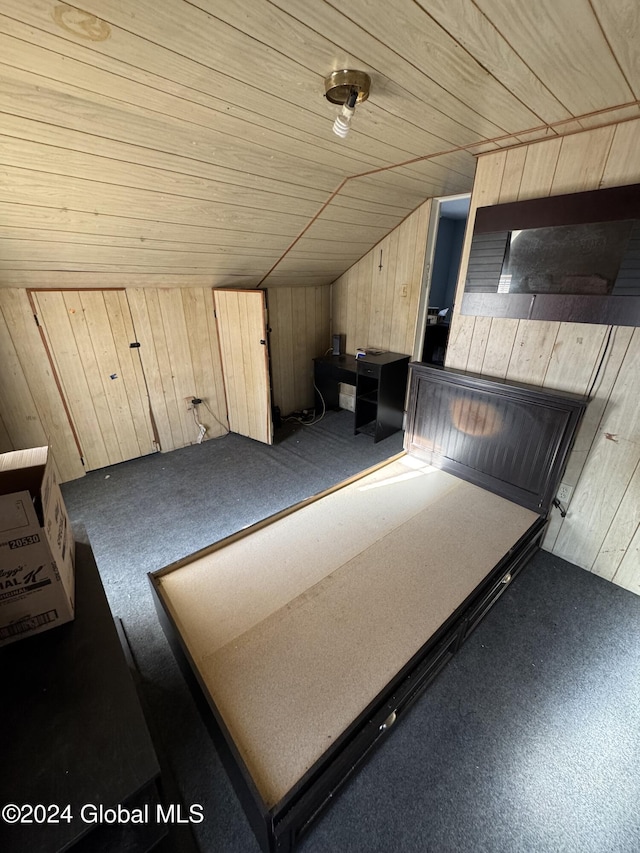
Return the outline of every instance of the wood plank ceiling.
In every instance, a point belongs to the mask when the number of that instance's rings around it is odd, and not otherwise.
[[[428,197],[468,192],[472,186],[476,152],[640,116],[640,3],[621,0],[390,0],[386,2],[317,0],[83,0],[78,6],[47,0],[2,0],[0,7],[0,285],[33,287],[166,285],[231,286],[314,285],[332,282]],[[372,96],[357,108],[350,135],[342,141],[330,130],[338,109],[324,98],[324,77],[333,70],[350,67],[367,71],[372,77]]]

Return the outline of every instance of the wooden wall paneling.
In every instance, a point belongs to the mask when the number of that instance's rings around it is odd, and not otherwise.
[[[137,289],[128,289],[126,294],[137,338],[141,345],[139,350],[154,423],[161,451],[165,452],[198,442],[199,430],[193,410],[187,411],[186,397],[195,397],[204,400],[197,413],[198,421],[207,428],[204,440],[226,434],[226,404],[211,291],[207,288],[183,288]]]
[[[1,415],[0,416],[0,453],[8,452],[14,450],[15,448],[10,438],[7,430]],[[6,405],[4,402],[2,406]]]
[[[260,290],[244,291],[215,289],[214,294],[230,428],[234,432],[271,444],[273,439],[271,412],[271,402],[266,339],[265,304],[265,293]]]
[[[600,357],[604,355],[603,348],[609,326],[562,322],[558,330],[548,363],[543,383],[547,387],[585,395],[595,377]]]
[[[142,289],[132,288],[127,290],[127,299],[130,307],[137,340],[141,345],[140,355],[150,400],[152,415],[161,451],[166,452],[184,446],[187,442],[182,431],[182,424],[171,378],[171,368],[157,289]]]
[[[640,179],[640,121],[633,121],[615,126],[613,138],[601,179],[600,186],[606,187],[637,183]]]
[[[62,390],[80,442],[83,457],[88,470],[104,467],[117,460],[119,451],[111,425],[106,422],[111,419],[101,391],[101,385],[96,369],[87,377],[81,347],[87,340],[86,327],[77,291],[69,301],[76,303],[68,306],[63,293],[54,291],[48,292],[33,292],[40,325],[43,330]],[[90,356],[88,351],[86,355],[91,369]],[[76,332],[80,338],[80,343],[76,338]]]
[[[333,313],[332,328],[334,332],[345,332],[347,336],[347,351],[354,354],[356,348],[369,346],[411,354],[413,350],[425,258],[427,234],[431,205],[429,199],[409,216],[392,232],[369,251],[363,258],[332,284]],[[379,269],[382,250],[382,270]]]
[[[356,321],[358,310],[358,285],[361,259],[360,262],[352,267],[339,279],[340,285],[345,294],[343,298],[345,305],[345,316],[346,324],[343,329],[337,329],[337,331],[344,331],[346,335],[346,346],[347,352],[354,354],[358,345],[356,342],[357,337],[356,332]]]
[[[3,367],[0,371],[0,399],[2,406],[0,413],[11,441],[18,449],[41,446],[49,443],[36,408],[34,400],[22,367],[7,323],[2,313],[0,313],[0,363]]]
[[[271,373],[274,406],[278,406],[283,417],[288,415],[297,408],[294,402],[295,396],[290,378],[291,369],[294,364],[293,350],[294,344],[293,338],[294,334],[292,299],[294,288],[277,287],[267,290],[267,297],[269,316],[269,326],[271,330],[269,334]]]
[[[418,314],[424,279],[424,273],[428,232],[432,207],[430,198],[420,206],[402,225],[402,233],[399,254],[407,254],[412,261],[410,276],[408,281],[402,280],[402,266],[400,270],[400,277],[396,284],[401,286],[407,283],[408,297],[396,298],[394,309],[394,320],[396,309],[400,308],[401,325],[397,337],[394,333],[394,351],[408,354],[412,354],[415,346],[418,323]],[[404,335],[401,331],[404,324]],[[412,231],[415,224],[415,233]]]
[[[519,321],[515,319],[491,318],[491,323],[488,338],[485,346],[481,372],[494,377],[506,378],[509,365],[518,328]],[[476,322],[482,318],[477,317]]]
[[[565,519],[554,546],[554,553],[586,568],[593,567],[619,510],[640,459],[640,397],[637,392],[640,373],[640,330],[635,329],[626,355],[612,389],[592,447],[584,465],[570,505],[570,512]],[[618,541],[615,546],[626,550],[630,542]]]
[[[599,430],[601,421],[620,370],[627,356],[634,331],[632,327],[613,327],[610,341],[606,338],[594,364],[594,372],[587,389],[590,400],[573,448],[568,461],[564,477],[565,482],[573,486],[578,482],[583,468]]]
[[[589,395],[591,399],[569,458],[563,478],[565,484],[575,487],[596,434],[600,419],[613,382],[629,340],[632,329],[616,329],[622,333],[617,343],[615,338],[608,342],[608,327],[585,324],[561,323],[543,384],[548,387]],[[564,522],[559,512],[554,512],[551,516],[544,540],[544,547],[548,550],[553,550],[555,542]]]
[[[626,327],[612,328],[609,341],[609,327],[584,324],[538,322],[493,318],[481,371],[581,393],[593,388],[592,397],[565,471],[564,482],[575,487],[565,520],[553,512],[543,547],[638,592],[640,584],[636,550],[638,542],[635,498],[637,461],[632,449],[637,443],[637,415],[628,402],[637,398],[637,368],[630,350],[637,331]],[[481,181],[489,160],[495,160],[494,171],[502,170],[500,201],[529,198],[636,182],[640,179],[640,121],[632,122],[529,145],[517,150],[526,151],[524,160],[512,150],[503,169],[496,153],[479,158],[477,185]],[[459,319],[458,328],[467,333],[458,335],[456,366],[468,367],[473,360],[474,337]],[[612,437],[617,431],[623,436],[617,445]],[[635,372],[635,386],[630,385]],[[474,198],[480,194],[475,186]]]
[[[594,573],[609,580],[613,580],[623,586],[631,588],[636,592],[640,592],[640,579],[637,573],[637,568],[640,562],[638,551],[640,544],[638,533],[640,526],[640,462],[635,468],[620,504],[604,539],[592,568]]]
[[[499,199],[507,157],[507,151],[501,151],[489,156],[483,156],[478,159],[463,246],[455,300],[456,305],[461,305],[463,296],[476,209],[480,207],[497,203]],[[473,339],[476,317],[464,315],[454,310],[445,360],[446,366],[465,371],[467,365],[469,350]]]
[[[638,575],[638,565],[640,562],[640,525],[636,526],[635,534],[631,540],[613,577],[613,581],[619,585],[640,595],[640,579]],[[636,511],[640,501],[640,496],[636,478],[633,483],[633,493],[630,499],[635,501],[635,505]],[[633,505],[627,504],[633,508]]]
[[[359,347],[365,347],[369,345],[368,341],[369,327],[373,294],[374,259],[375,249],[372,249],[357,265],[357,285],[355,307],[354,351]]]
[[[507,370],[507,378],[514,381],[524,382],[536,385],[542,385],[544,380],[559,330],[561,323],[524,320],[520,319]]]
[[[451,323],[445,359],[446,366],[458,370],[466,370],[472,340],[475,327],[475,317],[459,314],[455,314]]]
[[[156,451],[148,407],[140,397],[140,377],[131,358],[130,344],[133,340],[128,334],[122,314],[121,292],[84,291],[79,293],[79,307],[75,294],[65,294],[65,301],[73,322],[79,321],[76,336],[81,352],[86,375],[90,382],[94,402],[106,443],[112,440],[108,430],[112,429],[116,444],[112,452],[114,460],[123,461]],[[116,313],[113,317],[110,308]]]
[[[561,146],[552,186],[552,195],[598,188],[610,151],[614,135],[614,127],[605,127],[565,137],[561,140]]]
[[[103,291],[104,298],[114,343],[120,360],[121,373],[129,409],[138,445],[138,455],[144,455],[159,449],[155,435],[148,393],[140,356],[140,348],[129,345],[137,342],[129,305],[125,291],[121,290]]]
[[[248,401],[248,397],[244,392],[244,363],[242,357],[242,344],[238,345],[238,340],[242,338],[240,310],[237,300],[225,293],[219,296],[217,291],[213,292],[220,345],[230,430],[248,436],[252,430]]]
[[[465,369],[471,372],[482,372],[483,365],[492,324],[492,318],[488,317],[476,317],[473,326],[473,330],[471,336]]]
[[[26,396],[32,398],[35,409],[29,416],[29,423],[41,422],[46,442],[50,444],[61,482],[84,476],[85,472],[63,401],[58,388],[25,289],[0,289],[0,311],[3,316],[24,376],[28,392]],[[40,434],[21,427],[19,434],[12,437],[13,449],[23,449],[34,445]],[[25,387],[19,383],[6,400],[4,406],[13,407],[14,396],[25,394]]]
[[[270,336],[271,373],[274,405],[279,406],[282,416],[314,406],[313,375],[313,358],[324,355],[330,347],[330,297],[331,289],[329,285],[320,287],[270,288],[267,293]]]
[[[299,370],[308,377],[312,366],[307,358],[308,345],[305,339],[309,331],[307,312],[308,307],[307,298],[312,296],[314,288],[304,287],[302,288],[295,288],[301,292],[293,295],[292,306],[292,313],[293,329],[298,330],[293,336],[292,356],[293,358],[292,365],[291,388],[296,399],[299,392],[298,384]],[[310,389],[307,385],[307,391],[305,395],[306,402],[302,408],[310,407],[313,403],[313,396]],[[271,324],[271,314],[269,314],[269,321]]]
[[[420,227],[428,217],[423,210],[425,204],[403,222],[398,231],[403,233],[399,237],[396,258],[393,298],[391,308],[390,342],[392,341],[391,351],[410,354],[413,352],[415,320],[417,319],[417,302],[422,284],[422,270],[426,249],[426,229]]]
[[[191,369],[195,382],[193,394],[204,401],[198,412],[199,421],[208,428],[205,438],[217,437],[228,433],[228,427],[220,351],[214,312],[213,294],[209,288],[189,288],[178,291],[181,297],[191,362]]]
[[[497,201],[499,204],[515,201],[519,198],[520,186],[527,155],[527,147],[519,147],[507,151],[502,176],[499,195]]]
[[[177,289],[162,289],[158,291],[159,303],[170,368],[169,372],[163,382],[166,391],[169,383],[171,387],[171,401],[175,400],[177,414],[180,420],[184,444],[192,444],[196,442],[199,432],[194,417],[193,411],[188,411],[185,400],[186,396],[196,396],[197,392],[189,341],[190,334],[197,334],[198,328],[187,329],[181,291]],[[207,340],[203,339],[196,345],[207,345]]]
[[[386,238],[377,245],[373,251],[373,267],[371,307],[367,337],[367,346],[393,351],[391,345],[391,329],[393,302],[399,296],[396,292],[396,282],[399,229],[395,229]]]
[[[331,345],[330,330],[329,285],[321,287],[309,288],[302,288],[302,296],[305,302],[305,318],[304,333],[298,336],[301,345],[300,360],[296,365],[295,376],[296,399],[307,400],[302,408],[312,408],[315,401],[315,395],[309,381],[313,376],[313,357],[324,355]]]
[[[548,196],[551,192],[555,173],[562,143],[561,139],[546,141],[542,144],[532,144],[525,147],[526,155],[521,177],[518,183],[518,200],[523,200]]]

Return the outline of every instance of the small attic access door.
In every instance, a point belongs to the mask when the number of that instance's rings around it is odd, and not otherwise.
[[[138,349],[129,347],[136,340],[125,290],[79,291],[52,291],[30,291],[30,295],[79,449],[87,470],[101,468],[156,451],[148,397]]]
[[[268,444],[273,444],[273,433],[267,336],[265,292],[260,290],[231,290],[213,289],[230,430],[234,432]]]

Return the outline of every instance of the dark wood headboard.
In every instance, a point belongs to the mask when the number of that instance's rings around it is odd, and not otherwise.
[[[460,372],[415,362],[411,364],[405,447],[406,451],[442,469],[542,514],[548,513],[562,476],[568,456],[588,401],[586,397],[469,373]]]

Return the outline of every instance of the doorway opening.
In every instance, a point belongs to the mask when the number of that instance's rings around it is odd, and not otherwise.
[[[462,253],[464,238],[470,203],[470,194],[445,198],[434,199],[427,243],[420,316],[413,357],[430,364],[444,365]]]

